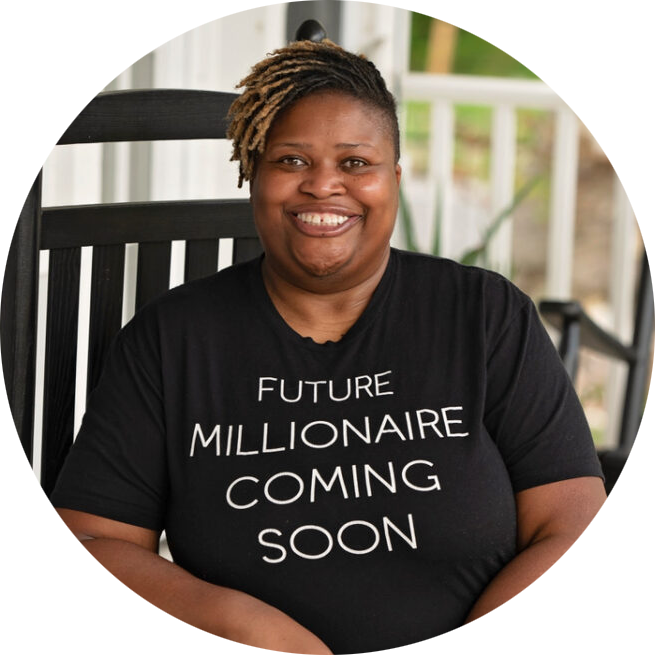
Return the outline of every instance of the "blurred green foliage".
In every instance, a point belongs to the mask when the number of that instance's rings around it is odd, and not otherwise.
[[[491,107],[456,105],[455,175],[461,174],[486,179],[489,173],[489,138],[492,116]],[[539,79],[532,72],[508,54],[482,39],[462,29],[458,29],[450,72],[454,74]],[[421,151],[421,144],[425,145],[429,141],[430,121],[430,103],[409,101],[406,105],[406,135],[408,146],[412,149],[415,167],[419,172],[425,169],[427,153]],[[424,71],[426,66],[431,23],[437,19],[418,13],[412,13],[410,68],[415,71]],[[519,148],[538,148],[549,118],[548,112],[520,111],[518,117],[518,134]],[[519,185],[526,180],[516,180]]]
[[[544,49],[548,11],[548,0],[447,0],[412,0],[412,47],[410,65],[412,70],[423,71],[424,67],[432,16],[439,11],[449,10],[458,15],[460,25],[452,72],[470,75],[497,75],[503,77],[543,77],[545,70]]]

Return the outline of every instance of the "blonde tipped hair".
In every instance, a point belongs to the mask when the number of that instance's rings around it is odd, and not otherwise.
[[[239,82],[236,88],[244,88],[243,92],[231,105],[228,116],[231,120],[227,135],[233,142],[232,160],[240,161],[238,187],[253,177],[258,156],[264,151],[267,135],[273,122],[282,110],[301,98],[319,91],[334,91],[344,93],[381,110],[387,118],[397,159],[399,155],[399,133],[395,101],[375,65],[362,55],[354,55],[327,39],[317,42],[307,40],[294,42],[287,46],[276,50],[253,67],[249,75]]]

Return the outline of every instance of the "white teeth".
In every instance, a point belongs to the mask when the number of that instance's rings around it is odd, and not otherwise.
[[[349,217],[330,213],[319,213],[307,212],[305,213],[300,213],[296,214],[298,219],[305,223],[315,225],[325,225],[336,226],[341,225],[348,220]]]

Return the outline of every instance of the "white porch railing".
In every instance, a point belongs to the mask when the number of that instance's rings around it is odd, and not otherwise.
[[[461,104],[491,107],[493,114],[490,139],[490,172],[491,216],[495,216],[511,203],[515,190],[516,135],[517,109],[551,110],[555,116],[552,155],[544,296],[551,298],[571,298],[574,266],[574,250],[579,161],[580,121],[567,105],[546,85],[540,81],[429,74],[408,72],[399,75],[398,88],[401,101],[425,101],[431,104],[430,142],[426,181],[430,192],[423,205],[425,211],[419,220],[432,222],[439,213],[441,253],[445,256],[458,257],[455,234],[460,228],[454,205],[453,157],[455,141],[455,106]],[[632,299],[635,280],[636,221],[618,178],[614,186],[613,230],[611,259],[608,268],[611,283],[609,327],[620,331],[628,339],[633,313]],[[489,256],[492,268],[508,276],[512,268],[512,221],[510,216],[491,240]],[[606,444],[615,443],[620,393],[619,379],[625,374],[620,364],[611,368],[608,383],[607,402],[610,421],[605,434]]]
[[[401,96],[403,101],[414,100],[428,101],[432,105],[428,175],[434,192],[439,189],[442,252],[447,256],[452,253],[452,236],[458,225],[452,202],[454,139],[454,108],[456,104],[478,105],[492,108],[490,175],[492,216],[509,205],[515,193],[514,178],[516,155],[516,109],[544,109],[555,113],[555,134],[553,152],[546,277],[546,294],[554,298],[569,298],[571,290],[577,184],[580,111],[595,109],[613,109],[619,111],[622,138],[615,178],[611,270],[611,300],[614,328],[625,334],[630,325],[636,244],[635,240],[641,178],[642,118],[647,115],[655,115],[655,88],[613,88],[592,84],[419,73],[408,73],[401,77]],[[496,268],[508,270],[511,247],[511,222],[507,221],[495,238],[491,256]]]

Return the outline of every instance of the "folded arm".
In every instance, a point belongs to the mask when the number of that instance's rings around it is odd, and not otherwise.
[[[159,608],[181,620],[210,633],[248,645],[284,652],[329,655],[331,651],[320,639],[281,611],[243,592],[211,584],[192,575],[177,565],[159,556],[157,552],[159,535],[154,531],[73,510],[58,509],[61,518],[92,555],[116,577],[136,593]]]
[[[620,553],[611,514],[602,482],[599,478],[585,477],[539,486],[516,494],[519,554],[497,575],[474,606],[462,628],[444,655],[572,655],[595,594],[613,582],[620,571]]]

